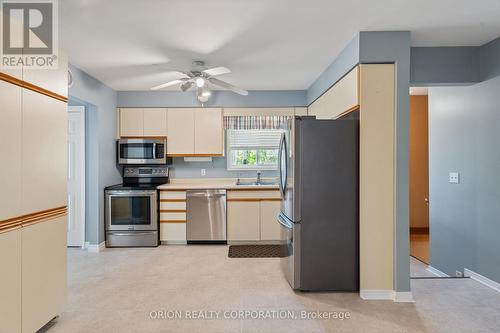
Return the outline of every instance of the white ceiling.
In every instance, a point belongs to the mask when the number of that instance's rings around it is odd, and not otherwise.
[[[379,30],[412,30],[412,46],[478,46],[500,36],[500,0],[306,0],[151,0],[147,1],[127,0],[60,0],[60,27],[62,47],[69,53],[70,62],[117,90],[144,90],[172,79],[165,71],[170,68],[187,70],[193,60],[204,60],[209,66],[226,66],[234,72],[219,78],[249,90],[273,90],[306,89],[332,61],[357,32]]]

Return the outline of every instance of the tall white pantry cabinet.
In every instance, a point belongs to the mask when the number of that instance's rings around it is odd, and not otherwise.
[[[60,54],[58,70],[37,70],[27,69],[0,71],[0,156],[5,158],[0,165],[0,179],[3,189],[0,195],[0,261],[1,265],[0,284],[0,333],[34,333],[60,313],[66,298],[67,281],[66,283],[67,189],[67,58]]]

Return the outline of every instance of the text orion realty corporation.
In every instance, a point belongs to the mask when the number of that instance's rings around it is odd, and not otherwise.
[[[1,48],[0,52],[1,58],[0,68],[7,69],[33,68],[34,69],[56,69],[58,66],[58,5],[57,0],[40,0],[36,1],[16,0],[0,0],[2,13],[1,32]]]

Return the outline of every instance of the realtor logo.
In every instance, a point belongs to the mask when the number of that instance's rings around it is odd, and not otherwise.
[[[29,1],[21,0],[1,0],[2,16],[1,67],[14,69],[22,67],[39,68],[44,69],[57,68],[57,0],[33,0]]]

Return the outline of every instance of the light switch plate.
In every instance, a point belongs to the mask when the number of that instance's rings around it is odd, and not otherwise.
[[[460,183],[460,174],[457,172],[450,172],[449,175],[449,183],[458,184]]]
[[[201,176],[205,176],[206,174],[206,169],[201,169]]]

